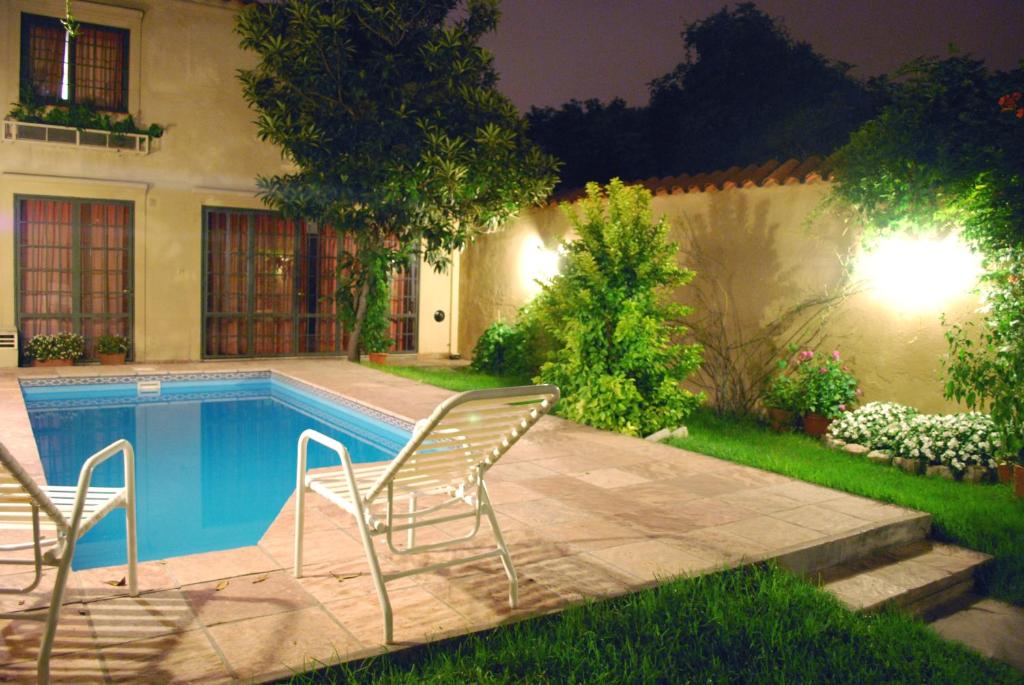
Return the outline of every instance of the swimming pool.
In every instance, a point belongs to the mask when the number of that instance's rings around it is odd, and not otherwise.
[[[239,372],[80,379],[22,379],[22,390],[48,482],[55,485],[75,485],[83,462],[96,451],[119,438],[127,438],[135,447],[139,560],[149,560],[256,544],[295,488],[296,441],[303,430],[311,427],[343,442],[356,463],[391,459],[410,436],[411,424],[279,374],[267,372]],[[125,563],[123,510],[117,510],[84,536],[77,546],[73,567],[81,569]],[[94,475],[93,485],[122,486],[121,460],[115,458],[102,465]],[[336,455],[321,446],[310,444],[310,468],[339,464]]]

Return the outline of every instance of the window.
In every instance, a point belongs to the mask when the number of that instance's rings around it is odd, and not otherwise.
[[[22,14],[21,70],[21,89],[43,104],[90,104],[102,110],[121,112],[127,111],[129,38],[129,32],[125,29],[82,23],[75,37],[70,36],[57,18],[29,14]]]
[[[94,358],[95,339],[104,334],[131,336],[133,307],[132,264],[133,212],[131,203],[84,200],[21,197],[16,199],[17,326],[25,340],[37,334],[52,334],[68,331],[80,333],[86,340],[86,358]]]
[[[204,236],[203,353],[206,358],[240,356],[284,356],[343,353],[347,338],[338,319],[334,301],[335,281],[341,246],[336,231],[310,223],[290,221],[270,212],[229,209],[204,209]],[[391,337],[396,339],[395,351],[415,351],[418,267],[414,257],[409,267],[395,274],[392,285],[392,316]]]

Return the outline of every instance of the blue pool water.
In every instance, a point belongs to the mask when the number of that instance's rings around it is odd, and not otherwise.
[[[83,462],[93,453],[117,439],[126,437],[135,447],[139,554],[141,561],[256,544],[295,488],[296,443],[301,431],[312,427],[344,443],[356,463],[391,459],[409,437],[409,427],[385,423],[376,416],[305,391],[301,385],[266,376],[225,381],[163,381],[160,396],[139,396],[135,383],[22,387],[48,483],[59,485],[75,485]],[[76,551],[73,568],[80,569],[125,563],[124,511],[116,510],[80,540]],[[95,471],[93,485],[116,486],[124,484],[121,459],[116,456]],[[309,468],[339,464],[337,457],[326,448],[310,443]]]

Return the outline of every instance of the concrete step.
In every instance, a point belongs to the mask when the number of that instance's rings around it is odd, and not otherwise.
[[[921,540],[902,544],[833,566],[816,574],[816,578],[823,588],[831,592],[850,608],[857,611],[872,611],[891,606],[899,607],[915,615],[927,618],[954,604],[974,590],[974,572],[990,559],[989,555],[958,547],[929,540]]]
[[[795,573],[808,576],[820,571],[852,561],[856,561],[876,553],[902,545],[923,541],[930,535],[932,520],[930,514],[907,510],[899,518],[882,523],[871,523],[858,530],[843,533],[810,545],[799,545],[775,557],[781,566]]]
[[[947,639],[961,642],[984,655],[1007,663],[1024,672],[1024,608],[1016,607],[999,601],[970,594],[962,598],[960,607],[934,620],[931,625],[938,633]]]

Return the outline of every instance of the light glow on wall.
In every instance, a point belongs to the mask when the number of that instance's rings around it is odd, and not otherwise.
[[[547,248],[542,240],[538,235],[534,234],[525,239],[520,247],[519,258],[519,274],[520,282],[531,298],[537,295],[541,289],[541,284],[548,284],[559,272],[562,255],[558,248],[552,249]]]
[[[967,296],[976,285],[981,272],[980,256],[974,254],[954,233],[942,238],[894,236],[882,240],[872,248],[861,253],[855,266],[855,277],[865,282],[872,294],[888,303],[892,308],[905,313],[919,312],[923,313],[940,312],[953,300]]]

